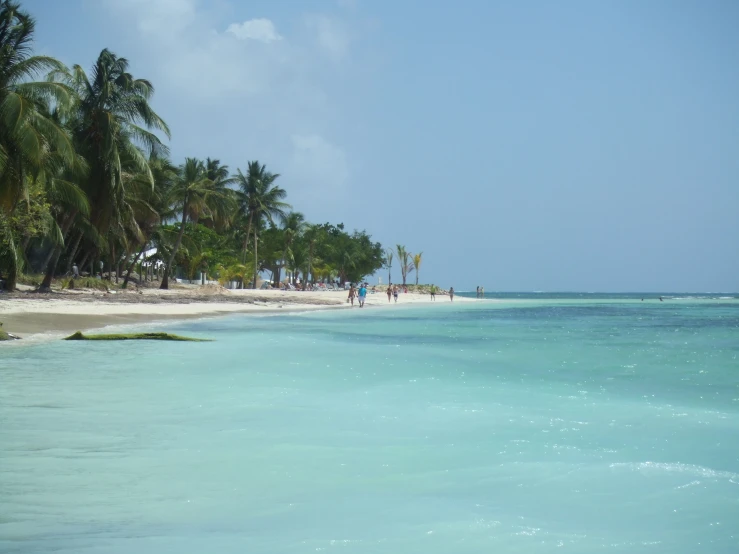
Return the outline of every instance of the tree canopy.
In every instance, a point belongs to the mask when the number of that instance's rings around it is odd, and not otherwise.
[[[154,83],[129,71],[129,60],[103,48],[88,71],[80,64],[69,68],[52,57],[34,55],[32,44],[35,31],[34,19],[15,0],[0,0],[0,275],[6,290],[14,290],[20,276],[39,275],[37,283],[45,289],[76,265],[79,273],[119,282],[159,281],[160,288],[167,288],[172,277],[194,280],[203,272],[223,282],[236,282],[241,286],[258,286],[262,275],[278,282],[284,273],[287,280],[357,282],[392,263],[392,258],[365,230],[349,230],[341,223],[312,223],[289,203],[288,192],[281,186],[280,175],[255,159],[232,172],[217,156],[187,158],[181,162],[171,161],[166,141],[170,136],[169,125],[154,111]],[[398,259],[408,267],[407,253],[397,251]]]

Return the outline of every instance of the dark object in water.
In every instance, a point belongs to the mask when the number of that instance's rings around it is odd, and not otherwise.
[[[210,339],[203,339],[186,337],[165,333],[143,333],[121,334],[111,334],[85,335],[79,331],[63,340],[107,340],[111,341],[122,340],[149,340],[172,341],[205,342],[210,342]]]
[[[22,338],[18,336],[11,333],[6,332],[2,330],[2,323],[0,323],[0,341],[16,340],[20,340]]]

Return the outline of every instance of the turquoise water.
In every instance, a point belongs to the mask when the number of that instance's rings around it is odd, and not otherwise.
[[[641,300],[621,299],[525,299],[416,308],[404,307],[261,317],[238,316],[166,326],[173,331],[218,339],[211,343],[56,343],[0,350],[0,547],[3,553],[373,553],[531,553],[558,552],[737,553],[739,547],[739,301],[732,299]]]

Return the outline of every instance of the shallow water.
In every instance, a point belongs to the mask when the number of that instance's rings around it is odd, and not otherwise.
[[[373,309],[265,317],[234,316],[167,326],[170,331],[218,339],[212,343],[54,343],[0,351],[0,552],[118,553],[215,552],[479,553],[602,552],[736,553],[739,549],[739,302],[732,300],[635,301],[628,299],[559,299]]]

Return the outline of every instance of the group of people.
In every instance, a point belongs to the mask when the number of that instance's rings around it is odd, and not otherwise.
[[[477,289],[477,298],[484,298],[484,288],[480,286],[478,286]]]
[[[359,306],[361,308],[363,308],[366,300],[367,293],[367,289],[368,283],[360,283],[357,289],[353,283],[350,286],[347,302],[348,301],[353,307],[355,298],[358,300]]]
[[[357,300],[360,308],[364,307],[367,295],[367,291],[368,283],[364,282],[356,286],[352,283],[349,289],[347,300],[353,307],[355,299]],[[407,293],[407,286],[400,287],[392,284],[387,287],[386,292],[389,304],[394,300],[397,304],[400,291]],[[431,300],[435,301],[437,288],[435,285],[431,285],[430,290]],[[454,299],[454,288],[450,286],[448,294],[452,302]],[[372,293],[376,292],[376,288],[372,287]],[[479,286],[478,288],[478,297],[479,295]]]

